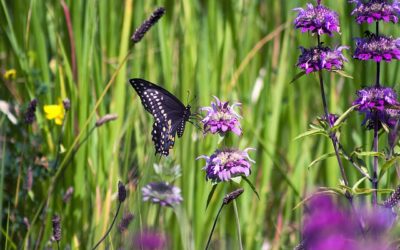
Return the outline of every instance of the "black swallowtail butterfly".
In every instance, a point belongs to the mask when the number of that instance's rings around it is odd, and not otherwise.
[[[169,150],[173,148],[176,134],[180,137],[182,136],[185,128],[185,125],[191,116],[190,105],[186,106],[175,96],[163,88],[143,79],[136,78],[128,80],[139,96],[144,107],[147,111],[153,115],[154,119],[152,134],[152,140],[155,146],[156,154],[159,153],[168,157]]]

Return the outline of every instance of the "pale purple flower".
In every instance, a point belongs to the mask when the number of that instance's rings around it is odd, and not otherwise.
[[[332,71],[333,70],[340,70],[343,68],[343,64],[348,60],[344,56],[342,51],[349,48],[345,46],[341,46],[334,49],[327,47],[315,47],[308,49],[300,46],[302,53],[298,60],[297,67],[305,71],[306,74],[317,71],[324,70]]]
[[[232,149],[216,150],[215,153],[210,156],[201,156],[196,159],[206,159],[206,166],[202,169],[206,171],[206,179],[215,182],[228,181],[232,178],[239,176],[249,176],[251,172],[251,163],[256,163],[249,157],[248,152],[250,150],[256,150],[251,148],[248,148],[243,151]]]
[[[151,201],[151,202],[160,204],[162,206],[173,206],[177,204],[181,203],[182,199],[181,192],[180,188],[174,186],[164,182],[152,182],[143,187],[142,190],[143,200],[146,201]]]
[[[321,6],[319,1],[316,7],[309,3],[305,9],[301,8],[293,9],[298,12],[298,15],[294,21],[295,28],[299,29],[303,32],[317,33],[318,35],[327,34],[332,36],[334,32],[340,33],[340,28],[338,14],[335,12],[322,5]]]
[[[383,60],[389,63],[392,59],[400,60],[400,38],[395,38],[384,36],[369,35],[368,37],[364,38],[356,38],[356,48],[354,54],[354,58],[361,60],[373,60],[376,62],[380,62]]]
[[[154,231],[149,230],[145,230],[135,235],[133,241],[134,248],[132,249],[153,250],[157,250],[166,249],[167,245],[167,240],[165,235],[161,233]]]
[[[398,23],[398,17],[400,13],[400,8],[399,1],[397,0],[390,1],[386,0],[371,0],[367,1],[363,0],[353,0],[349,1],[357,4],[355,8],[351,14],[355,16],[357,22],[360,23],[366,22],[370,24],[371,23],[376,21],[380,21]]]
[[[360,207],[353,210],[346,207],[342,207],[336,204],[331,197],[324,195],[320,195],[313,198],[309,204],[304,222],[303,236],[304,240],[303,244],[305,249],[310,250],[350,250],[348,249],[357,250],[393,250],[389,245],[388,232],[391,228],[395,218],[391,210],[383,207],[375,207],[368,209],[364,207]]]
[[[204,128],[204,133],[209,133],[214,134],[218,133],[223,135],[229,131],[231,131],[237,135],[241,135],[242,131],[240,125],[239,119],[242,118],[239,114],[235,112],[234,107],[242,105],[239,103],[235,103],[229,106],[229,102],[222,102],[216,97],[214,97],[216,102],[212,102],[210,107],[204,107],[200,109],[203,111],[207,111],[207,114],[202,121]]]
[[[367,124],[366,125],[368,129],[372,129],[376,126],[381,129],[381,122],[392,128],[395,126],[397,120],[400,116],[400,112],[397,108],[400,104],[397,99],[397,95],[393,89],[388,87],[368,87],[358,91],[357,94],[358,98],[353,102],[353,105],[360,105],[356,108],[360,113],[365,114],[363,125]]]

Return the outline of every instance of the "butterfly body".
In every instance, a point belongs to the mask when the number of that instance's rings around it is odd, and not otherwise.
[[[156,154],[159,153],[168,157],[169,150],[173,148],[175,141],[175,136],[182,137],[186,123],[191,116],[190,105],[184,106],[182,102],[171,93],[157,85],[143,79],[136,78],[128,80],[139,96],[146,111],[153,115],[154,119],[152,134],[152,140],[155,146]]]

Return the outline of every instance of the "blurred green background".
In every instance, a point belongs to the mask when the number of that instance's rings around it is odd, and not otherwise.
[[[62,219],[62,235],[61,248],[88,249],[105,233],[115,213],[117,202],[117,180],[128,183],[128,197],[121,210],[132,212],[135,216],[128,233],[120,234],[114,229],[101,248],[107,245],[112,249],[129,246],[135,232],[154,225],[156,206],[141,201],[141,187],[150,181],[158,180],[153,168],[154,163],[181,166],[182,175],[173,183],[181,188],[184,201],[178,209],[164,209],[158,229],[168,233],[170,249],[203,249],[224,194],[229,190],[229,185],[220,185],[208,209],[204,209],[212,184],[205,181],[204,161],[195,161],[196,156],[212,154],[218,146],[218,137],[203,134],[189,123],[184,136],[177,141],[169,160],[155,156],[151,138],[152,118],[142,107],[137,95],[127,82],[129,78],[139,77],[160,84],[177,96],[186,104],[189,90],[191,99],[195,96],[194,109],[210,105],[214,95],[224,100],[241,102],[243,136],[234,142],[238,148],[254,147],[258,150],[249,154],[255,161],[250,178],[260,194],[260,201],[244,182],[245,192],[238,200],[244,249],[290,249],[299,242],[302,208],[292,209],[318,186],[338,186],[340,176],[336,161],[332,158],[322,161],[309,169],[309,164],[321,154],[333,152],[331,142],[323,136],[297,140],[293,139],[308,129],[308,125],[323,113],[318,83],[314,75],[305,76],[290,85],[291,80],[299,71],[295,66],[301,47],[316,46],[316,38],[293,29],[294,7],[304,7],[308,1],[204,0],[199,1],[91,0],[82,1],[0,0],[0,71],[16,69],[16,79],[1,79],[0,98],[20,111],[13,112],[20,122],[15,126],[4,114],[0,113],[1,214],[2,218],[1,249],[42,249],[51,245],[51,215],[58,213]],[[340,114],[350,107],[358,88],[372,84],[375,78],[375,64],[351,60],[355,38],[374,26],[355,24],[351,15],[352,5],[343,0],[322,2],[340,14],[342,34],[323,38],[324,43],[332,45],[348,45],[352,48],[345,53],[349,61],[344,69],[353,79],[344,78],[336,74],[324,73],[330,112]],[[81,141],[98,118],[108,113],[119,114],[117,120],[96,129],[75,156],[73,162],[60,170],[44,214],[40,212],[48,195],[52,178],[57,170],[50,168],[55,159],[61,127],[44,118],[43,105],[58,103],[60,98],[71,99],[71,109],[66,116],[65,132],[62,137],[61,166],[72,152],[78,135]],[[349,152],[358,147],[371,151],[371,134],[360,127],[362,117],[354,113],[342,128],[341,141]],[[213,237],[213,249],[238,249],[233,217],[233,207],[224,209]],[[134,48],[130,38],[134,31],[158,6],[165,6],[166,14],[146,35]],[[390,64],[383,63],[382,81],[385,85],[396,87],[398,62]],[[23,113],[32,98],[38,98],[37,122],[32,126],[23,125]],[[395,171],[391,170],[380,185],[393,188],[396,183]],[[352,185],[361,177],[345,161],[345,167]],[[382,24],[382,33],[398,35],[397,25]],[[29,167],[33,170],[33,185],[31,191],[24,188]],[[64,203],[61,197],[71,185],[75,190],[70,202]],[[120,71],[103,99],[102,92],[122,62]],[[99,99],[99,104],[94,117],[89,117]],[[123,58],[131,51],[126,64]],[[386,139],[382,136],[382,146]]]

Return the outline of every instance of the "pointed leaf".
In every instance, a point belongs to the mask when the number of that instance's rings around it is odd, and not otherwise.
[[[207,209],[209,204],[214,194],[217,187],[217,184],[216,184],[214,185],[213,185],[211,190],[208,196],[206,206],[206,211]]]
[[[295,75],[295,77],[291,80],[290,84],[296,81],[300,78],[305,75],[305,72],[303,71]]]
[[[375,156],[383,158],[385,158],[385,155],[383,153],[379,152],[371,151],[367,151],[359,152],[355,151],[354,154],[356,154],[358,156],[368,156],[366,157],[370,156],[375,157]]]
[[[243,176],[243,178],[249,185],[252,189],[256,196],[257,196],[258,200],[260,200],[260,198],[258,192],[257,192],[255,187],[251,182],[246,176]]]
[[[332,128],[332,130],[336,130],[339,126],[340,127],[344,120],[350,115],[352,111],[354,111],[355,108],[359,106],[360,105],[356,105],[352,106],[343,113],[335,122]]]
[[[382,166],[381,170],[379,174],[379,181],[382,177],[390,167],[391,167],[398,161],[400,157],[399,156],[395,156],[397,157],[394,157],[385,162]]]
[[[353,78],[353,77],[344,71],[340,70],[332,70],[332,72],[336,73],[346,78],[354,79]]]
[[[309,164],[308,168],[310,168],[319,162],[328,158],[335,156],[335,154],[333,151],[332,153],[328,153],[321,156],[316,159]]]
[[[326,194],[336,194],[336,192],[329,190],[325,190],[327,191],[322,191],[315,193],[310,196],[305,198],[302,200],[297,204],[295,206],[293,209],[294,210],[303,205],[303,204],[316,196]]]
[[[328,136],[326,132],[322,129],[311,129],[313,130],[309,130],[301,134],[294,138],[294,140],[296,140],[306,137],[316,135],[320,134],[318,135],[321,135]]]

